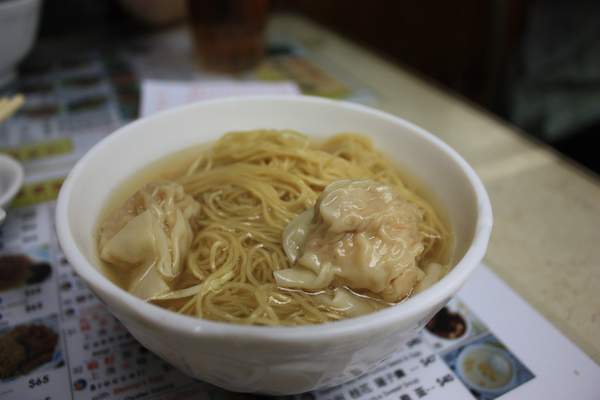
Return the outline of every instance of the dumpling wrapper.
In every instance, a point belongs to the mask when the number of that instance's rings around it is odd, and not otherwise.
[[[169,290],[168,282],[177,277],[183,269],[183,263],[191,245],[193,237],[190,219],[199,212],[200,206],[193,198],[185,193],[180,184],[171,183],[150,184],[139,190],[105,220],[100,229],[99,248],[100,258],[127,273],[131,274],[130,292],[144,299],[150,299]]]
[[[333,297],[330,297],[328,294],[324,293],[316,295],[317,300],[322,304],[326,305],[343,314],[349,317],[354,317],[370,313],[385,307],[385,304],[366,297],[358,296],[345,287],[336,287],[333,291]]]
[[[295,267],[274,272],[277,284],[282,287],[315,291],[334,286],[346,286],[354,290],[366,290],[380,295],[383,300],[391,302],[400,301],[412,293],[425,274],[416,264],[417,258],[424,251],[423,237],[418,227],[424,215],[417,206],[399,197],[386,185],[370,180],[351,181],[343,180],[328,185],[319,198],[314,208],[306,211],[293,220],[284,231],[283,240],[284,251]]]

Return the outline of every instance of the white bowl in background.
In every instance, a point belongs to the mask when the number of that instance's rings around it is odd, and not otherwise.
[[[0,2],[0,87],[14,78],[15,74],[14,69],[19,62],[25,57],[30,50],[33,44],[37,30],[41,0],[5,0]]]
[[[4,206],[5,208],[15,196],[17,194],[23,183],[24,177],[24,171],[22,165],[17,161],[11,157],[6,155],[0,154],[0,223],[4,220],[5,216]]]
[[[304,96],[264,96],[251,98],[233,98],[199,103],[166,111],[122,127],[96,145],[78,162],[64,183],[58,199],[56,214],[58,236],[65,255],[81,277],[141,344],[190,376],[236,391],[272,394],[290,394],[337,385],[363,374],[401,347],[404,341],[416,334],[433,315],[457,292],[481,261],[485,253],[492,227],[491,206],[484,187],[472,169],[457,153],[435,136],[402,119],[361,105]],[[147,303],[119,288],[99,271],[94,232],[99,214],[114,190],[129,176],[156,160],[192,145],[217,140],[224,132],[259,128],[293,129],[315,137],[326,137],[338,132],[350,131],[366,134],[400,166],[424,185],[446,210],[455,235],[457,264],[442,280],[423,292],[397,305],[369,315],[314,326],[286,327],[245,326],[211,321],[180,315]]]

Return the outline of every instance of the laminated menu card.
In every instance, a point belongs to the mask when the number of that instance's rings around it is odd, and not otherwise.
[[[31,78],[27,83],[49,91],[39,96],[26,114],[0,129],[0,134],[10,148],[28,167],[25,185],[8,210],[8,217],[0,227],[0,400],[61,400],[140,399],[157,400],[251,398],[257,396],[231,393],[184,375],[140,345],[80,279],[62,253],[55,234],[54,213],[56,195],[73,162],[94,143],[131,117],[126,117],[126,102],[118,102],[122,77],[94,61],[87,66],[76,65],[68,74],[59,70],[51,70],[52,79],[64,79],[59,88],[43,88],[44,78]],[[406,342],[400,351],[391,355],[372,371],[338,387],[292,396],[302,400],[529,399],[600,399],[600,367],[595,363],[514,292],[486,266],[482,264],[459,293],[430,321],[422,332]],[[161,92],[161,110],[181,103],[182,84],[161,82],[160,90],[145,91],[149,97]],[[142,104],[156,104],[157,98],[142,99]],[[45,106],[59,99],[58,109]],[[276,90],[295,91],[285,84]]]

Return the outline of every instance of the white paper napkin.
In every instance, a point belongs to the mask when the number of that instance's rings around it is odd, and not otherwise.
[[[291,82],[236,81],[232,80],[216,81],[175,81],[147,80],[142,83],[141,116],[147,116],[153,113],[177,106],[192,103],[197,101],[214,99],[232,96],[269,95],[296,95],[300,92],[296,84]]]

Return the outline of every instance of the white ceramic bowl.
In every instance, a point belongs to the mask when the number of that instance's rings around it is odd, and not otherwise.
[[[0,224],[5,219],[5,212],[3,208],[9,204],[18,192],[22,185],[24,178],[24,171],[22,165],[17,161],[11,157],[6,155],[0,154]]]
[[[397,117],[359,105],[304,96],[266,97],[236,98],[199,103],[167,111],[125,126],[99,143],[82,158],[70,173],[60,192],[56,214],[59,239],[66,256],[77,272],[113,313],[142,344],[190,376],[236,391],[276,394],[291,394],[340,384],[366,372],[401,347],[404,341],[418,332],[424,325],[461,287],[483,258],[491,232],[492,216],[489,199],[482,184],[474,172],[458,154],[440,140],[418,127]],[[99,213],[114,189],[126,178],[153,161],[194,144],[212,141],[229,131],[260,128],[293,129],[317,137],[323,137],[344,131],[360,132],[373,138],[378,148],[382,149],[429,189],[445,208],[456,237],[458,263],[446,277],[426,291],[395,306],[369,315],[321,325],[297,327],[270,327],[246,326],[215,322],[179,315],[147,303],[125,292],[100,273],[95,256],[94,229]]]
[[[22,60],[32,47],[37,30],[41,0],[6,0],[0,2],[0,86],[14,78],[14,67]]]

